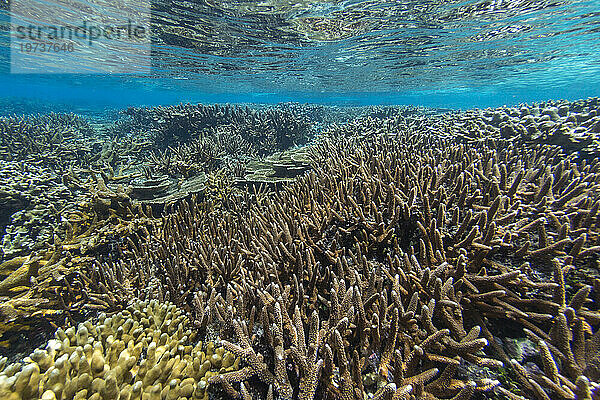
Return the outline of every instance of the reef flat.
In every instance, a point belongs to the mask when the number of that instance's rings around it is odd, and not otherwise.
[[[7,358],[0,362],[0,394],[10,399],[238,399],[595,399],[600,397],[599,227],[600,187],[599,139],[600,131],[599,99],[556,101],[484,110],[450,111],[408,107],[345,108],[292,104],[273,106],[188,105],[126,109],[117,120],[87,120],[71,114],[0,118],[0,146],[4,240],[0,275],[0,330]],[[46,332],[37,351],[17,344],[33,332]]]

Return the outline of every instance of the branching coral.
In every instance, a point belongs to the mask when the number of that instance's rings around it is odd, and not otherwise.
[[[255,109],[247,107],[228,105],[201,105],[182,104],[177,106],[165,107],[141,108],[130,108],[124,112],[127,116],[131,116],[136,123],[151,127],[155,143],[157,148],[175,147],[189,142],[195,139],[201,139],[207,136],[214,136],[218,138],[221,146],[229,152],[247,149],[251,146],[260,155],[269,154],[277,150],[284,150],[296,144],[305,143],[314,132],[312,127],[308,120],[284,108],[278,107],[266,107]]]
[[[190,314],[201,336],[218,330],[224,347],[241,360],[240,370],[219,373],[204,381],[236,398],[275,396],[288,399],[468,399],[481,392],[515,398],[559,399],[594,398],[598,380],[598,284],[592,268],[600,248],[598,229],[600,164],[565,152],[571,148],[537,144],[530,137],[502,129],[514,111],[503,109],[489,117],[488,111],[421,116],[396,115],[390,119],[367,117],[336,128],[318,138],[303,159],[311,163],[311,171],[303,165],[298,177],[267,196],[254,185],[245,194],[225,189],[218,200],[194,197],[169,208],[154,225],[150,212],[137,210],[152,229],[133,224],[118,247],[118,257],[103,258],[65,279],[71,286],[84,289],[83,308],[119,309],[134,297],[170,301]],[[263,126],[258,114],[272,121],[277,129],[294,131],[282,114],[272,110],[253,111],[232,107],[181,106],[147,112],[159,130],[165,127],[157,115],[174,113],[171,128],[190,123],[190,115],[202,131],[225,120],[248,129],[243,138],[260,150],[266,143],[252,136],[252,126]],[[133,218],[134,210],[125,193],[96,176],[96,212]],[[509,336],[526,337],[535,344],[531,355],[516,357],[508,346]],[[551,105],[545,105],[536,123],[569,118],[570,109],[554,116]],[[209,141],[184,145],[200,154]],[[271,132],[268,140],[285,141]]]
[[[241,393],[251,387],[255,376],[283,398],[361,398],[367,393],[379,398],[469,398],[473,393],[498,388],[500,375],[486,372],[500,367],[520,371],[496,339],[498,321],[507,320],[520,326],[540,347],[540,366],[549,376],[548,381],[529,371],[520,382],[521,396],[566,396],[582,389],[587,379],[594,388],[594,356],[575,358],[600,322],[594,309],[586,308],[588,289],[581,289],[567,313],[565,274],[573,273],[570,265],[584,265],[597,250],[597,163],[581,162],[551,146],[525,147],[499,137],[483,141],[424,131],[423,120],[398,118],[386,121],[367,119],[334,131],[335,136],[322,138],[311,151],[314,171],[258,203],[234,198],[225,209],[207,210],[202,203],[185,203],[163,223],[162,232],[149,241],[162,250],[140,255],[156,273],[166,289],[161,295],[190,310],[201,330],[219,324],[224,345],[241,357],[247,365],[239,372],[211,378],[212,384],[223,383]],[[553,264],[554,277],[543,273]],[[502,387],[506,396],[519,396]]]

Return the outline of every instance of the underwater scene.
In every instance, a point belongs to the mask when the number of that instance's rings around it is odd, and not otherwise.
[[[0,0],[0,400],[486,400],[600,400],[600,0],[228,0]]]

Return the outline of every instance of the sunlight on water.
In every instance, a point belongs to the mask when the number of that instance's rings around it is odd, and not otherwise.
[[[0,400],[600,400],[600,0],[0,0]]]
[[[588,81],[600,71],[600,57],[595,49],[600,46],[600,16],[597,2],[584,0],[502,1],[417,1],[387,2],[369,1],[307,2],[269,1],[258,2],[164,1],[153,2],[150,10],[152,47],[147,60],[124,61],[122,54],[115,53],[114,62],[121,60],[135,72],[136,66],[152,65],[151,74],[126,76],[108,85],[120,90],[122,82],[131,82],[134,87],[143,86],[185,93],[211,92],[216,93],[326,93],[391,93],[404,94],[434,92],[459,92],[463,89],[479,92],[539,92],[563,90],[568,97],[575,86]],[[66,77],[57,80],[66,84],[78,79],[87,84],[87,78]],[[56,82],[54,77],[42,77],[41,81]],[[6,39],[2,53],[7,54]]]

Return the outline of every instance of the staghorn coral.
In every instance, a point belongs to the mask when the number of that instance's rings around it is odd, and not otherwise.
[[[254,197],[249,194],[228,198],[224,210],[198,201],[183,202],[146,244],[136,248],[136,263],[124,261],[121,268],[133,279],[144,269],[146,278],[156,275],[154,296],[172,301],[192,313],[201,332],[218,323],[225,346],[244,360],[245,366],[238,372],[213,377],[210,381],[240,395],[251,389],[265,395],[268,387],[283,398],[362,398],[365,394],[380,398],[469,398],[476,392],[498,388],[501,373],[488,372],[499,368],[517,376],[519,370],[499,341],[501,320],[513,324],[536,343],[541,343],[529,331],[543,339],[554,358],[539,364],[547,373],[565,377],[557,389],[532,372],[516,389],[495,389],[506,396],[568,396],[587,387],[595,388],[594,355],[563,366],[569,358],[564,336],[591,341],[600,321],[586,289],[575,296],[574,314],[564,313],[568,290],[563,277],[590,263],[597,251],[598,164],[564,154],[561,148],[548,145],[523,146],[521,142],[493,136],[480,141],[476,134],[457,135],[441,128],[431,132],[424,118],[395,117],[389,120],[365,119],[334,129],[309,149],[312,171],[271,195]],[[565,319],[574,331],[566,334]],[[266,386],[255,385],[256,377]]]
[[[201,137],[179,145],[175,147],[170,147],[165,150],[154,153],[149,157],[149,164],[156,170],[177,177],[189,178],[203,172],[213,172],[221,168],[231,160],[239,161],[250,159],[256,156],[256,149],[229,125],[212,129]]]
[[[105,122],[92,124],[80,117],[70,114],[51,114],[42,116],[2,118],[2,150],[8,159],[18,157],[20,161],[7,161],[2,164],[0,200],[3,206],[0,220],[3,231],[3,247],[0,261],[6,263],[1,276],[3,288],[1,328],[2,340],[12,344],[27,329],[45,331],[38,324],[46,326],[77,312],[77,305],[87,301],[79,291],[79,286],[65,284],[65,276],[77,275],[80,269],[86,270],[93,267],[95,261],[116,262],[120,256],[122,245],[130,240],[139,241],[139,234],[147,235],[152,224],[158,222],[148,213],[149,219],[131,195],[161,208],[165,204],[204,190],[205,179],[202,175],[167,186],[165,179],[157,183],[150,179],[140,180],[140,156],[149,143],[145,134],[138,138],[121,134],[117,137]],[[229,152],[251,152],[249,145],[239,136],[229,136],[230,131],[225,128],[214,134],[215,145]],[[211,178],[208,185],[219,193],[229,181]],[[42,267],[23,274],[28,260],[40,260]],[[124,304],[123,300],[100,296],[98,301],[114,306]],[[18,147],[21,153],[14,151]]]
[[[537,344],[539,356],[535,366],[528,365],[526,369],[519,361],[513,358],[509,360],[507,355],[500,350],[500,355],[514,367],[517,378],[528,391],[537,399],[560,398],[560,399],[591,398],[590,390],[596,391],[598,386],[599,366],[598,331],[593,332],[592,325],[596,325],[600,314],[584,306],[591,301],[588,297],[592,288],[584,284],[571,298],[567,304],[567,293],[563,271],[570,269],[556,258],[551,261],[554,269],[553,295],[551,299],[543,301],[541,310],[537,313],[525,313],[521,320],[525,327],[524,331],[531,341]]]
[[[0,117],[0,158],[7,161],[16,160],[22,160],[30,156],[42,160],[46,163],[58,163],[56,156],[57,149],[72,160],[78,158],[77,149],[70,146],[76,139],[91,135],[94,131],[87,121],[81,117],[74,114],[64,114],[48,113],[50,114],[16,117]]]
[[[131,117],[135,123],[150,128],[156,148],[161,149],[169,146],[173,147],[209,136],[221,137],[221,146],[228,151],[247,149],[250,144],[259,155],[269,154],[276,150],[284,150],[296,144],[305,143],[314,132],[311,125],[308,121],[281,107],[264,107],[256,109],[241,106],[225,105],[180,104],[168,107],[136,108],[132,107],[124,111],[124,114]]]
[[[217,170],[222,162],[221,159],[223,154],[221,149],[211,137],[205,137],[207,138],[197,139],[174,148],[169,148],[162,153],[152,155],[150,159],[156,170],[175,176],[182,176],[186,178],[193,176],[201,172],[208,172]]]
[[[244,358],[251,366],[231,377],[215,378],[214,381],[237,382],[257,374],[281,395],[291,390],[282,362],[275,361],[272,372],[251,349],[248,333],[253,331],[242,322],[231,323],[236,316],[252,321],[253,310],[263,310],[256,317],[264,331],[264,340],[276,354],[291,354],[299,375],[294,379],[313,391],[317,388],[314,375],[318,372],[308,368],[308,353],[298,349],[320,345],[314,342],[301,344],[288,343],[282,338],[298,336],[309,310],[323,310],[324,316],[315,315],[317,330],[322,331],[328,347],[336,350],[337,371],[332,360],[321,360],[326,371],[320,387],[321,393],[337,393],[338,387],[362,380],[362,375],[370,373],[364,357],[372,353],[382,361],[372,370],[381,376],[380,382],[395,381],[398,392],[407,391],[410,384],[417,391],[436,390],[446,396],[474,390],[489,390],[494,381],[458,382],[449,390],[442,390],[443,385],[426,386],[448,363],[457,364],[453,357],[467,356],[476,363],[495,365],[484,357],[474,356],[487,342],[474,330],[464,344],[459,344],[467,335],[460,319],[456,320],[452,313],[429,302],[429,294],[435,292],[436,279],[426,279],[419,267],[413,279],[420,284],[425,281],[427,289],[423,291],[424,309],[409,280],[400,282],[398,273],[405,276],[413,266],[403,264],[391,265],[373,257],[387,247],[403,258],[409,255],[400,248],[399,239],[409,252],[410,236],[416,234],[417,227],[409,210],[401,207],[373,219],[383,221],[378,227],[368,222],[357,203],[365,199],[344,199],[350,210],[340,209],[324,201],[328,196],[318,190],[333,191],[330,201],[343,196],[333,184],[335,175],[312,174],[273,200],[267,198],[258,206],[246,212],[237,205],[225,219],[219,211],[207,216],[199,209],[184,205],[176,216],[163,226],[161,253],[155,255],[148,268],[158,266],[157,274],[162,275],[169,291],[163,295],[186,307],[195,293],[195,311],[201,328],[217,321],[230,332],[246,347],[236,348],[234,344],[224,344]],[[455,329],[438,334],[426,313],[430,308],[441,314],[446,325]],[[451,307],[458,302],[453,293],[445,286],[437,300]],[[391,374],[390,360],[404,357],[414,361],[396,366]],[[306,199],[308,206],[293,193],[315,194],[320,201]],[[402,349],[409,349],[424,342],[427,352],[404,353]],[[194,231],[180,232],[174,227],[186,225],[184,221],[194,221]],[[417,365],[432,363],[428,375],[421,376]],[[398,318],[402,318],[402,331],[387,332],[390,325],[398,325]],[[351,358],[352,369],[341,370],[342,360]],[[253,241],[253,236],[243,232],[262,232],[257,243]],[[356,347],[346,353],[344,339]],[[374,314],[380,318],[376,325],[366,316]],[[326,210],[330,210],[330,221],[322,224],[320,213],[326,222]],[[290,321],[295,314],[295,327],[284,321]],[[235,243],[235,248],[225,247],[223,243]],[[277,242],[271,232],[280,231]],[[378,335],[366,335],[377,327]],[[375,386],[366,388],[374,393],[379,389]],[[171,240],[185,247],[168,245]],[[429,321],[430,325],[420,326],[419,321]],[[217,224],[214,218],[223,219],[223,225]],[[161,269],[159,263],[171,260]],[[404,356],[393,357],[397,350]],[[377,201],[387,197],[383,192]],[[249,215],[262,215],[257,220]],[[345,223],[344,218],[357,219]],[[329,293],[331,287],[339,289]],[[314,207],[309,214],[307,207]],[[352,176],[345,170],[344,176]],[[369,192],[357,189],[357,193]]]
[[[116,137],[106,129],[111,124],[104,120],[89,120],[74,114],[50,114],[0,118],[0,157],[3,161],[0,167],[0,203],[2,207],[0,214],[0,227],[2,231],[2,250],[1,261],[17,256],[23,256],[35,251],[45,250],[53,243],[53,234],[64,240],[67,215],[77,209],[77,204],[88,200],[90,182],[96,183],[95,173],[101,176],[105,182],[122,182],[136,173],[128,171],[146,147],[145,138]]]
[[[418,106],[407,105],[403,106],[328,106],[316,104],[305,104],[290,102],[278,104],[278,108],[284,109],[309,121],[316,126],[317,131],[326,131],[331,129],[335,125],[345,124],[351,121],[368,117],[383,119],[390,118],[400,115],[405,117],[442,114],[443,110],[434,109]]]
[[[21,363],[6,365],[5,358],[0,373],[0,397],[7,399],[142,399],[181,399],[185,398],[208,399],[207,382],[213,375],[238,370],[240,361],[231,353],[212,342],[203,343],[194,341],[196,335],[190,327],[189,320],[171,304],[152,301],[134,303],[121,312],[109,317],[101,313],[96,324],[88,321],[67,329],[58,329],[53,340],[49,341],[45,347],[36,350]]]
[[[266,195],[255,185],[244,194],[228,188],[229,177],[211,173],[206,184],[215,195],[194,197],[169,208],[158,221],[145,211],[149,228],[121,232],[110,257],[92,253],[87,265],[64,278],[66,284],[86,294],[75,303],[77,307],[118,310],[135,297],[173,302],[191,315],[201,336],[218,327],[224,346],[243,360],[240,370],[213,376],[207,381],[234,397],[330,398],[467,399],[479,392],[511,398],[591,398],[597,390],[597,333],[600,320],[597,310],[597,281],[599,173],[598,161],[560,141],[559,146],[538,143],[530,137],[505,132],[499,126],[513,110],[503,109],[439,115],[396,115],[389,119],[366,117],[332,129],[303,151],[313,170]],[[126,193],[99,173],[92,193],[99,215],[136,220]],[[548,118],[590,120],[595,102],[591,100],[545,112]],[[528,356],[515,357],[507,346],[509,333],[536,344]],[[16,278],[27,279],[30,268],[16,263]]]

